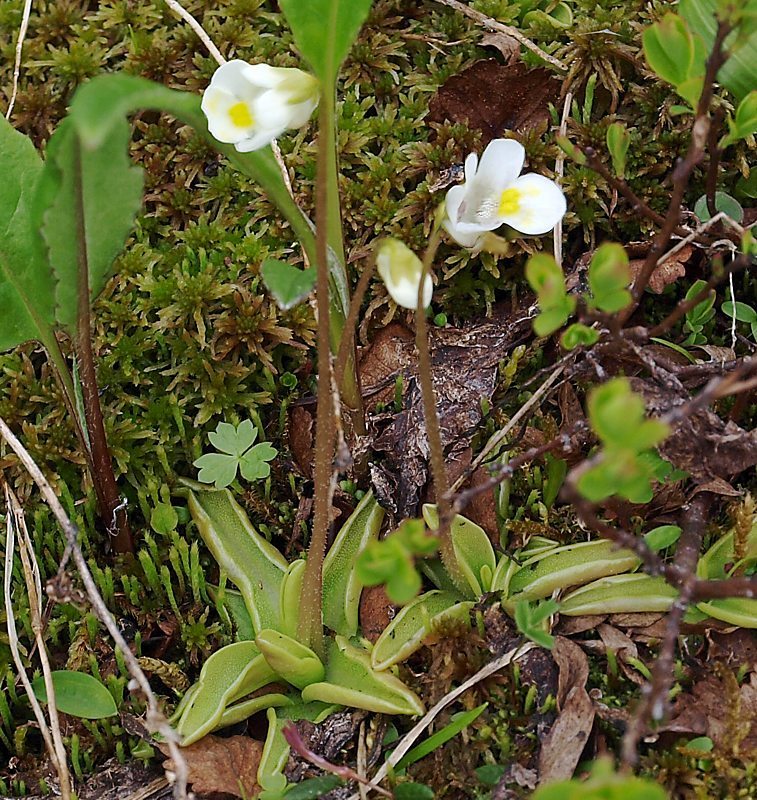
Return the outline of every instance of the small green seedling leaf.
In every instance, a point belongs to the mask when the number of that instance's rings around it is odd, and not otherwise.
[[[555,138],[557,143],[560,148],[571,160],[580,165],[584,165],[588,162],[583,152],[566,137],[567,136],[559,135]]]
[[[526,266],[526,277],[532,289],[536,293],[540,311],[533,324],[534,330],[538,336],[547,336],[562,327],[573,312],[576,302],[576,298],[567,294],[565,286],[565,280],[563,272],[553,257],[542,253],[538,253],[529,259]]]
[[[616,243],[604,243],[594,252],[589,266],[588,277],[589,286],[592,294],[591,305],[607,313],[615,313],[625,308],[631,301],[631,295],[628,289],[631,279],[628,257],[623,247]]]
[[[372,0],[296,0],[280,0],[280,7],[292,30],[297,47],[323,85],[325,91],[331,91],[340,67],[347,55],[372,5]]]
[[[498,764],[487,764],[475,769],[474,772],[478,780],[487,786],[493,787],[497,785],[506,771],[506,767]]]
[[[245,420],[236,427],[220,421],[215,432],[208,435],[211,443],[220,453],[206,454],[194,461],[194,466],[201,468],[197,478],[203,483],[214,484],[217,489],[227,488],[234,480],[238,469],[246,480],[251,482],[267,477],[270,473],[270,467],[267,462],[276,457],[278,451],[266,442],[252,446],[257,436],[257,430],[251,420]]]
[[[675,525],[664,525],[655,528],[644,535],[644,541],[651,550],[655,552],[659,552],[666,549],[679,540],[681,533],[681,528]]]
[[[51,672],[55,696],[55,705],[58,711],[73,716],[86,719],[101,719],[116,715],[118,711],[112,695],[102,683],[91,675],[74,671],[63,670]],[[47,703],[47,693],[43,675],[32,681],[32,688],[37,699],[43,703]]]
[[[752,90],[742,100],[737,107],[735,116],[728,119],[729,132],[722,140],[720,146],[724,148],[729,145],[746,138],[751,135],[757,132],[757,90]]]
[[[548,619],[559,610],[560,606],[555,600],[545,600],[535,605],[526,599],[515,602],[514,619],[519,632],[543,648],[551,650],[554,645],[554,637],[547,630]]]
[[[572,350],[579,346],[590,347],[598,341],[599,337],[598,331],[583,324],[578,322],[570,325],[563,333],[560,339],[560,343],[563,348],[567,350]]]
[[[607,147],[610,154],[615,172],[618,178],[623,179],[625,176],[627,153],[630,145],[631,137],[625,125],[619,122],[614,122],[607,128],[606,139]]]
[[[396,771],[404,769],[420,760],[449,741],[474,722],[487,707],[489,703],[484,703],[466,712],[461,712],[453,715],[449,723],[406,753],[395,766]]]
[[[427,785],[415,782],[408,782],[397,785],[394,789],[394,796],[395,800],[434,800],[435,795],[433,790]]]
[[[715,206],[716,212],[723,212],[729,217],[738,223],[742,222],[744,218],[744,210],[737,200],[725,192],[718,190],[715,194]],[[700,197],[696,202],[694,208],[694,212],[699,219],[703,222],[708,221],[712,216],[709,211],[706,194]]]
[[[311,778],[301,782],[291,788],[285,795],[285,800],[316,800],[343,784],[343,781],[335,775],[328,775],[315,778]]]
[[[288,310],[303,301],[314,290],[316,273],[315,269],[309,269],[303,270],[281,261],[269,258],[265,260],[261,268],[261,275],[266,286],[280,308],[284,310]]]
[[[721,306],[722,312],[731,319],[735,318],[737,321],[749,324],[757,323],[757,311],[751,306],[745,303],[738,301],[734,302],[730,301],[726,301]]]

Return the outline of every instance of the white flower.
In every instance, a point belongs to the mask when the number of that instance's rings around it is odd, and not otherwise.
[[[484,234],[506,224],[524,234],[536,235],[547,233],[566,213],[566,199],[556,183],[543,176],[531,173],[519,176],[525,160],[525,149],[515,140],[495,139],[486,147],[479,164],[477,154],[470,154],[465,161],[465,182],[450,189],[446,195],[443,228],[463,247],[474,247]]]
[[[218,68],[203,96],[201,107],[207,118],[209,131],[219,141],[234,145],[239,152],[247,152],[259,149],[267,145],[287,129],[298,128],[306,124],[318,102],[318,80],[300,69],[274,67],[267,64],[250,64],[241,60],[231,60]]]
[[[377,271],[385,284],[389,294],[396,304],[413,310],[417,308],[419,288],[423,267],[422,262],[406,245],[397,239],[387,238],[379,243],[376,256]],[[431,301],[433,290],[433,283],[430,275],[426,275],[423,286],[423,308],[427,307]]]

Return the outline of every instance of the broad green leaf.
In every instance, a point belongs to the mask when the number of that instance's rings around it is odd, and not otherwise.
[[[554,590],[582,584],[604,577],[628,571],[637,567],[640,562],[636,554],[629,550],[619,549],[611,542],[607,540],[590,541],[553,548],[526,561],[518,572],[510,579],[510,596],[519,599],[538,599],[550,596]]]
[[[292,30],[296,45],[322,83],[325,91],[331,91],[338,72],[371,8],[372,0],[293,0],[280,0],[280,7]]]
[[[740,35],[739,31],[735,31],[726,39],[725,46],[729,53],[729,57],[718,72],[718,82],[735,96],[737,101],[743,100],[754,88],[754,66],[757,61],[757,31],[752,27]],[[716,16],[720,0],[680,0],[678,10],[681,16],[688,22],[690,29],[703,39],[705,52],[710,52],[715,37],[717,25]]]
[[[619,122],[614,122],[608,128],[606,134],[606,144],[611,157],[614,169],[617,176],[622,179],[625,177],[626,161],[627,153],[630,145],[631,137],[625,125]]]
[[[189,484],[198,491],[190,490],[188,496],[189,507],[200,534],[216,560],[239,589],[243,596],[256,632],[269,628],[279,629],[280,586],[288,565],[281,553],[255,530],[246,514],[228,490],[206,490],[199,484]]]
[[[90,674],[65,670],[51,672],[55,698],[55,705],[58,711],[73,716],[86,719],[100,719],[116,715],[118,711],[112,695],[104,685]],[[47,693],[43,675],[32,681],[32,688],[37,699],[43,703],[47,702]]]
[[[261,275],[266,286],[280,308],[284,310],[290,309],[305,299],[314,290],[316,278],[316,269],[301,269],[276,259],[268,258],[263,263],[261,270]]]
[[[204,664],[196,687],[192,687],[188,702],[184,705],[177,726],[177,731],[183,738],[181,743],[185,746],[198,740],[220,725],[224,713],[229,705],[275,680],[276,676],[254,642],[244,641],[228,645],[213,653]]]
[[[588,277],[589,286],[592,294],[592,305],[607,313],[615,313],[626,307],[631,301],[631,295],[627,288],[631,281],[628,257],[625,250],[619,243],[604,243],[598,247],[593,255],[589,266]]]
[[[385,512],[378,504],[373,494],[368,492],[342,527],[324,560],[323,569],[323,612],[324,624],[332,630],[347,637],[353,636],[357,633],[360,596],[363,586],[354,563],[367,544],[377,538]]]
[[[50,333],[54,318],[54,293],[52,275],[41,249],[41,243],[32,222],[31,205],[37,182],[43,168],[42,159],[29,138],[15,130],[3,116],[0,120],[0,218],[0,309],[0,353],[28,340],[44,338],[44,331]]]
[[[757,311],[751,306],[745,303],[738,301],[734,302],[730,301],[726,301],[721,305],[721,309],[724,314],[730,318],[734,318],[738,321],[750,324],[757,321]]]
[[[272,670],[288,682],[301,689],[310,684],[323,680],[325,675],[324,666],[316,654],[309,648],[291,637],[274,630],[268,629],[260,632],[257,636],[255,641]]]
[[[576,616],[613,613],[638,613],[667,612],[678,595],[678,591],[662,578],[641,574],[621,574],[598,579],[566,595],[560,602],[560,614],[567,616]]]
[[[424,709],[418,696],[389,671],[379,672],[372,668],[370,654],[354,646],[344,637],[337,635],[328,645],[326,681],[308,685],[302,692],[302,698],[307,702],[313,700],[350,706],[380,713],[414,715],[423,713]]]
[[[462,623],[468,623],[470,610],[473,604],[469,601],[462,602],[456,593],[434,590],[422,595],[403,608],[386,627],[374,645],[371,655],[371,662],[375,670],[384,670],[402,661],[422,646],[425,639],[432,634],[434,630],[446,621],[456,620]]]
[[[679,540],[682,531],[680,527],[673,525],[663,525],[655,528],[644,535],[644,540],[647,546],[655,552],[662,551]]]
[[[741,223],[744,217],[744,211],[741,205],[735,199],[725,192],[721,191],[716,191],[715,196],[715,204],[716,212],[723,212],[735,221]],[[706,194],[699,197],[695,204],[694,212],[699,219],[704,222],[710,220],[711,216],[707,202]]]
[[[83,146],[71,119],[67,118],[59,126],[48,143],[47,157],[34,200],[34,217],[40,224],[48,258],[55,277],[56,320],[71,334],[75,332],[80,309],[79,302],[89,302],[99,294],[112,274],[114,260],[123,248],[142,203],[143,182],[141,169],[131,164],[127,150],[132,130],[124,118],[112,127],[107,138],[97,150],[89,150]],[[79,297],[79,276],[87,275],[89,298]]]

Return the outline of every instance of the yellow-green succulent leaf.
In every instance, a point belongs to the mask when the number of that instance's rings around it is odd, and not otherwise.
[[[491,591],[496,592],[502,592],[506,598],[509,594],[510,582],[513,576],[521,567],[519,563],[505,555],[501,555],[491,581]]]
[[[422,646],[424,640],[433,632],[434,628],[444,621],[454,619],[469,621],[469,611],[473,604],[471,601],[460,602],[459,595],[438,590],[433,590],[416,598],[403,608],[384,630],[371,651],[371,664],[374,669],[383,670],[402,661]]]
[[[280,596],[280,631],[291,637],[296,637],[300,613],[302,586],[306,563],[304,559],[297,559],[290,564],[282,582]]]
[[[268,666],[254,642],[242,641],[224,647],[212,654],[203,666],[197,686],[183,710],[177,725],[177,731],[182,737],[182,744],[186,746],[198,740],[217,727],[227,706],[242,697],[272,682],[277,676]]]
[[[363,498],[340,530],[324,561],[323,568],[323,612],[324,624],[338,634],[350,637],[357,633],[360,595],[364,585],[359,581],[354,565],[357,558],[369,542],[377,538],[385,512],[378,504],[373,494],[369,491]]]
[[[181,698],[168,722],[175,727],[185,710],[200,687],[199,681],[190,686]]]
[[[697,603],[697,608],[715,619],[745,628],[753,629],[757,628],[757,600],[746,598],[725,598]]]
[[[485,592],[490,590],[491,585],[482,585],[482,574],[491,576],[496,568],[496,558],[493,547],[485,531],[478,525],[460,515],[456,515],[451,523],[450,534],[456,559],[469,587],[468,598],[477,599]],[[423,517],[430,529],[435,530],[440,526],[437,507],[432,504],[423,504]],[[484,567],[488,568],[488,572],[481,573]]]
[[[316,654],[309,648],[295,639],[271,628],[260,632],[256,638],[256,643],[272,670],[289,683],[301,689],[310,684],[325,679],[325,667]]]
[[[353,645],[344,637],[338,635],[329,643],[327,660],[326,681],[311,684],[302,691],[302,696],[305,701],[318,700],[324,702],[337,703],[379,713],[415,715],[423,713],[424,708],[418,696],[390,672],[377,672],[372,668],[369,653]]]
[[[733,529],[717,540],[700,559],[697,566],[697,576],[702,579],[722,580],[731,577],[735,569],[743,569],[754,564],[757,559],[757,520],[755,520],[747,537],[742,557],[737,563],[735,551],[735,534]],[[697,609],[715,619],[746,628],[757,628],[757,599],[733,597],[706,601],[697,604]]]
[[[275,708],[269,707],[267,713],[268,729],[257,772],[257,782],[262,785],[266,777],[282,772],[288,760],[290,748],[282,732],[284,726],[290,720],[278,718]]]
[[[266,628],[278,628],[281,583],[288,565],[281,553],[255,530],[246,514],[227,489],[188,491],[188,504],[201,536],[217,561],[243,595],[256,633]]]
[[[640,573],[615,575],[598,579],[572,592],[560,601],[560,614],[571,616],[614,613],[633,613],[664,612],[668,611],[679,594],[678,590],[669,584],[661,577],[655,577]]]
[[[215,729],[221,729],[240,722],[265,709],[289,705],[293,702],[288,695],[273,692],[246,699],[228,706],[224,711]]]
[[[548,550],[526,561],[510,580],[510,599],[517,595],[517,599],[538,599],[550,596],[553,591],[587,583],[599,578],[626,572],[639,566],[640,560],[632,551],[618,548],[608,539],[562,546]]]
[[[543,554],[560,546],[560,543],[547,537],[537,535],[530,538],[526,545],[520,551],[518,555],[519,559],[524,562],[538,555]]]

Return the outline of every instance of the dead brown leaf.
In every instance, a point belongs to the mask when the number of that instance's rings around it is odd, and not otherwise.
[[[675,282],[686,275],[686,265],[695,251],[692,245],[686,245],[657,266],[650,277],[648,287],[653,293],[661,294],[667,286]],[[635,282],[645,262],[644,258],[632,259],[628,262],[633,281]]]
[[[543,785],[552,781],[571,778],[590,736],[596,711],[585,687],[589,672],[588,660],[580,646],[565,637],[557,637],[551,654],[559,667],[558,690],[557,694],[559,715],[543,742],[539,757],[539,784]]]
[[[299,470],[306,477],[312,476],[313,461],[314,419],[307,407],[295,405],[290,409],[289,416],[288,437],[290,451]]]
[[[260,790],[256,778],[263,747],[261,742],[245,736],[234,736],[226,738],[209,735],[199,741],[182,749],[182,754],[186,761],[189,773],[188,780],[196,793],[223,793],[240,797],[251,798],[257,796]],[[174,770],[173,760],[168,759],[164,764],[165,770]],[[164,744],[159,744],[162,753],[168,754],[168,747]]]
[[[427,120],[436,123],[451,121],[455,123],[467,123],[469,127],[482,132],[484,145],[507,131],[521,132],[544,129],[549,122],[549,104],[557,101],[560,91],[560,81],[544,68],[530,69],[521,62],[504,65],[493,59],[478,61],[463,72],[448,79],[431,100]]]
[[[520,52],[520,43],[514,38],[500,31],[493,31],[484,34],[481,40],[481,45],[494,47],[503,55],[508,63],[516,60]]]
[[[370,642],[375,643],[397,613],[398,608],[388,597],[383,585],[364,587],[361,595],[359,609],[360,626],[363,634]]]

